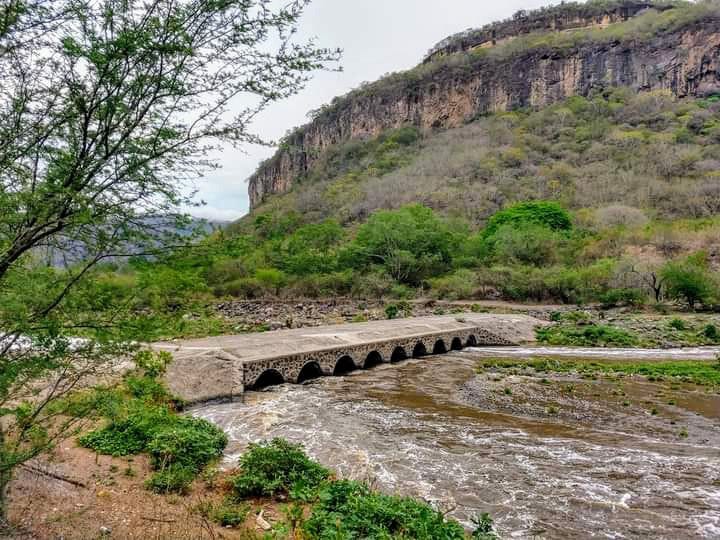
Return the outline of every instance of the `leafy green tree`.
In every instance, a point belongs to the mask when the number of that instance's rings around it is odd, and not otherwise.
[[[562,244],[562,236],[545,225],[534,223],[524,223],[512,224],[508,223],[499,227],[493,237],[494,243],[495,258],[502,264],[529,264],[535,266],[545,266],[554,264],[557,260],[559,255],[558,251]]]
[[[264,287],[273,291],[276,296],[279,296],[281,290],[288,282],[287,276],[280,270],[272,268],[267,268],[265,269],[258,269],[255,273],[255,279]]]
[[[715,299],[718,291],[717,286],[710,271],[707,256],[704,252],[699,252],[683,261],[670,262],[665,265],[661,273],[666,289],[668,298],[685,301],[693,309],[699,304],[707,304]]]
[[[277,8],[268,0],[13,0],[0,6],[0,293],[0,407],[4,420],[0,428],[0,521],[4,518],[6,488],[15,467],[46,449],[63,431],[50,407],[117,351],[119,321],[116,313],[103,318],[92,309],[93,269],[102,261],[118,257],[151,255],[187,243],[189,238],[170,233],[189,223],[176,211],[182,204],[191,204],[189,183],[214,164],[207,157],[212,150],[259,140],[247,128],[254,117],[271,103],[296,93],[314,72],[337,59],[337,52],[295,41],[297,24],[308,0],[293,0]],[[37,258],[40,253],[62,254],[68,264],[63,272],[44,271]],[[90,339],[86,342],[71,341],[66,335],[83,331]]]
[[[436,216],[432,210],[421,205],[409,205],[398,210],[375,212],[360,228],[345,257],[348,264],[358,267],[365,265],[382,265],[392,277],[403,283],[416,284],[428,277],[441,274],[451,267],[453,256],[459,248],[459,238],[443,220]]]
[[[495,213],[488,222],[483,233],[486,238],[495,234],[501,226],[506,225],[535,224],[544,226],[554,231],[570,231],[572,227],[572,221],[569,213],[560,204],[550,201],[532,201],[517,204]]]

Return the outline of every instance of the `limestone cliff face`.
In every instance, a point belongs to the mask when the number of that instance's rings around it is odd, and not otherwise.
[[[561,50],[535,49],[503,57],[484,55],[470,62],[445,62],[438,68],[382,81],[337,100],[310,123],[293,133],[274,157],[263,164],[249,180],[249,192],[252,207],[258,206],[267,195],[288,192],[296,178],[301,177],[328,146],[351,139],[374,137],[386,129],[412,124],[424,129],[457,127],[479,115],[522,107],[540,108],[573,95],[588,95],[593,91],[612,86],[626,86],[641,91],[665,89],[679,97],[707,95],[720,92],[720,21],[713,18],[694,23],[675,32],[640,41],[624,42],[589,43]]]

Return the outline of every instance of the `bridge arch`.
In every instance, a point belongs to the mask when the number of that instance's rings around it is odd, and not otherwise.
[[[339,376],[344,375],[353,371],[357,369],[357,365],[352,357],[348,355],[344,355],[338,359],[333,370],[333,376]]]
[[[417,358],[428,355],[427,354],[427,350],[423,342],[417,342],[413,349],[412,356],[413,358]]]
[[[272,386],[280,385],[285,383],[285,378],[280,372],[271,368],[263,371],[251,386],[251,390],[258,390]]]
[[[319,363],[315,361],[310,361],[305,364],[300,371],[297,378],[297,383],[300,384],[307,381],[321,377],[324,374]]]
[[[391,355],[391,362],[393,363],[402,361],[407,359],[408,357],[407,353],[404,347],[400,346],[396,346]]]
[[[466,346],[470,347],[474,347],[477,346],[478,342],[477,337],[473,334],[472,334],[467,338],[466,342]]]
[[[451,346],[451,350],[458,351],[456,350],[460,350],[463,348],[463,344],[461,338],[459,337],[455,337],[452,339]]]
[[[442,339],[438,339],[435,343],[433,349],[433,354],[442,354],[447,353],[447,347],[444,340]]]
[[[364,369],[368,369],[376,366],[383,363],[383,359],[382,354],[377,351],[372,351],[368,353],[368,354],[364,362],[363,367]]]

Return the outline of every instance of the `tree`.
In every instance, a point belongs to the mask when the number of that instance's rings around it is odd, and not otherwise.
[[[0,403],[5,421],[0,429],[0,511],[4,511],[5,490],[15,466],[41,453],[63,430],[49,410],[98,365],[90,360],[112,358],[128,336],[116,317],[100,320],[92,309],[92,273],[95,266],[108,258],[152,254],[188,242],[171,232],[188,221],[176,211],[182,204],[191,204],[190,183],[215,164],[208,155],[224,146],[260,141],[250,130],[250,123],[267,105],[296,93],[313,73],[338,59],[338,52],[295,41],[295,30],[308,0],[292,0],[277,10],[267,0],[12,0],[0,7],[0,315]],[[64,254],[69,265],[63,271],[47,271],[36,259],[42,249]],[[83,331],[88,341],[71,341],[66,335]]]
[[[698,303],[706,304],[714,299],[717,293],[717,287],[710,272],[706,254],[701,251],[683,261],[667,263],[663,268],[661,273],[669,297],[678,300],[684,300],[693,310]]]
[[[350,265],[357,267],[374,264],[382,265],[391,276],[402,283],[417,284],[423,279],[442,273],[450,267],[453,256],[459,248],[458,238],[444,221],[437,217],[431,209],[420,205],[410,205],[394,211],[382,211],[372,214],[366,223],[361,226],[345,257]]]

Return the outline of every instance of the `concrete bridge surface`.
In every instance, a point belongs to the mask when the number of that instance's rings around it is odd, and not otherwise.
[[[356,369],[366,369],[381,363],[402,361],[408,358],[443,353],[475,345],[492,346],[517,345],[535,340],[534,328],[545,323],[537,319],[523,315],[460,314],[448,316],[438,316],[347,324],[178,341],[154,344],[154,349],[171,351],[174,359],[168,368],[166,383],[172,392],[190,403],[235,399],[248,390],[285,382],[298,383],[321,376],[340,375]]]

